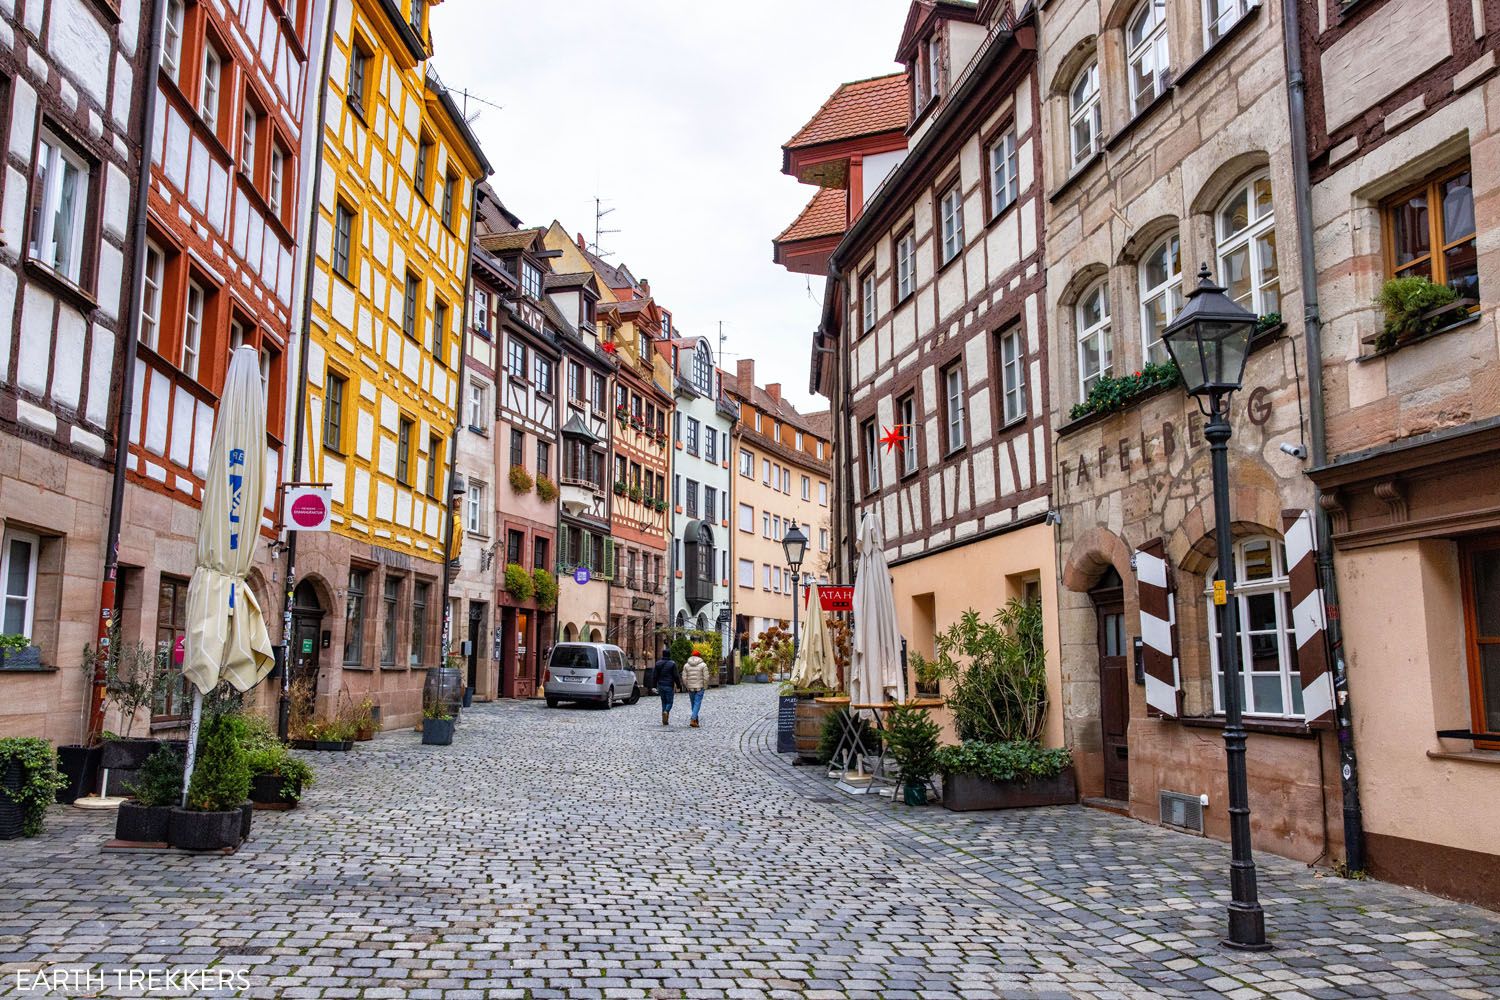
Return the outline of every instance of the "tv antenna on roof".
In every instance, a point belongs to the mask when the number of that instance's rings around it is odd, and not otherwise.
[[[619,229],[603,229],[603,219],[617,210],[613,208],[605,208],[602,200],[596,195],[595,200],[595,237],[589,249],[596,256],[607,259],[613,253],[604,249],[601,242],[604,235],[611,235],[619,233]]]

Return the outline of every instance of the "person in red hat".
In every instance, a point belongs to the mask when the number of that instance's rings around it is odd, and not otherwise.
[[[708,685],[709,675],[709,667],[702,658],[699,649],[694,648],[691,656],[683,667],[681,676],[683,688],[689,693],[691,709],[691,728],[698,728],[700,712],[705,689]]]

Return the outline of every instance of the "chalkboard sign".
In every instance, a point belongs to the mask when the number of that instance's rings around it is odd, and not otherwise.
[[[797,699],[795,695],[779,697],[777,728],[777,753],[791,753],[796,751],[795,736],[795,724]]]

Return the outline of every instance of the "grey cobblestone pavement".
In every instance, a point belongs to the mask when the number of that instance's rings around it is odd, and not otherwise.
[[[774,688],[751,686],[709,692],[703,730],[688,730],[683,712],[663,731],[653,699],[607,712],[497,703],[467,711],[451,748],[423,748],[413,732],[388,733],[348,754],[311,754],[321,779],[296,812],[256,814],[253,839],[231,858],[102,855],[113,818],[58,807],[41,839],[0,843],[0,996],[140,996],[114,970],[213,970],[227,979],[226,989],[182,989],[177,996],[484,998],[488,997],[1133,998],[1156,997],[1500,997],[1500,915],[1384,884],[1343,880],[1260,854],[1261,892],[1276,950],[1250,955],[1221,948],[1227,846],[1079,807],[963,815],[844,796],[810,769],[794,769],[772,751]],[[73,972],[80,989],[38,989],[36,973]]]

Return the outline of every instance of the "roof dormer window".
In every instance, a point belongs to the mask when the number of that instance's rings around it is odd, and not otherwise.
[[[927,41],[924,50],[927,66],[927,76],[929,84],[929,101],[934,102],[940,97],[942,89],[941,76],[941,48],[939,35],[935,32]]]
[[[920,116],[926,107],[937,100],[941,92],[940,74],[941,58],[940,38],[935,31],[926,41],[920,44],[916,51],[912,73],[914,103],[913,116]]]

